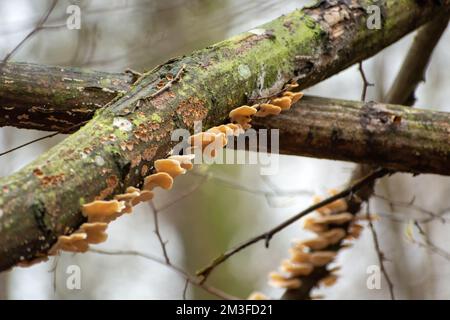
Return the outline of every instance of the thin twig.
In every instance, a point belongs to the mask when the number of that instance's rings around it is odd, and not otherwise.
[[[365,186],[380,178],[390,174],[389,170],[382,168],[383,169],[378,169],[352,184],[347,188],[342,191],[311,206],[290,218],[273,228],[244,242],[237,246],[227,251],[216,258],[207,266],[196,273],[204,277],[202,281],[205,281],[212,271],[219,265],[235,254],[255,243],[264,240],[265,242],[265,246],[268,247],[270,241],[273,236],[301,218],[307,214],[327,205],[339,199],[351,196],[360,189]]]
[[[186,198],[192,194],[202,186],[204,182],[208,179],[209,175],[204,175],[200,180],[200,182],[199,182],[194,185],[186,192],[174,200],[170,201],[166,204],[158,208],[157,209],[158,212],[162,212],[162,211],[166,210],[172,206]]]
[[[383,274],[387,282],[390,294],[391,300],[395,300],[394,287],[392,282],[386,269],[384,264],[385,258],[384,254],[381,250],[379,243],[378,238],[372,219],[370,215],[369,202],[367,202],[367,208],[366,215],[368,222],[369,227],[371,231],[372,236],[375,249],[378,259],[381,271]]]
[[[373,196],[388,203],[392,211],[396,207],[400,207],[412,209],[427,215],[430,217],[427,219],[420,220],[425,223],[432,221],[436,219],[443,223],[446,223],[446,220],[443,215],[450,212],[450,207],[442,209],[437,213],[424,208],[415,204],[415,196],[409,201],[394,201],[384,196],[374,193]]]
[[[166,246],[168,241],[164,241],[160,232],[158,217],[158,211],[155,206],[152,200],[149,203],[153,212],[155,229],[154,231],[160,243],[165,260],[167,265],[171,265],[171,264],[167,250]]]
[[[183,291],[182,297],[184,301],[185,300],[187,299],[187,292],[189,284],[189,280],[187,279],[186,278],[185,285]]]
[[[363,81],[363,87],[361,95],[361,101],[363,101],[363,103],[366,99],[367,91],[368,87],[373,86],[374,86],[374,84],[369,82],[368,81],[363,68],[363,63],[361,60],[359,63],[359,71],[361,75],[361,77]]]
[[[38,22],[32,31],[27,34],[5,57],[1,62],[0,65],[0,70],[2,69],[4,64],[9,61],[10,58],[22,47],[25,42],[38,32],[43,29],[44,29],[44,25],[53,11],[57,3],[57,0],[53,0],[53,1],[49,8],[45,14]]]
[[[68,128],[40,137],[27,142],[17,146],[11,149],[4,151],[0,153],[0,157],[15,151],[39,141],[49,138],[53,137],[59,134],[63,134],[71,132],[74,129],[80,127],[86,123],[88,122],[88,120],[80,123],[78,123]]]
[[[217,288],[201,283],[201,281],[195,277],[191,275],[179,267],[172,264],[168,265],[165,260],[155,256],[148,254],[132,250],[111,250],[95,249],[91,248],[88,252],[96,253],[99,254],[116,256],[118,255],[133,256],[137,256],[157,263],[163,265],[167,267],[171,270],[177,273],[186,279],[190,283],[195,286],[200,288],[213,295],[219,298],[226,300],[235,300],[239,299],[235,297],[223,292]]]
[[[417,241],[412,240],[421,247],[425,248],[447,260],[450,261],[450,253],[443,249],[437,246],[430,240],[428,236],[420,225],[417,221],[414,221],[414,224],[418,230],[420,234],[424,238],[425,242],[426,243],[424,243]]]

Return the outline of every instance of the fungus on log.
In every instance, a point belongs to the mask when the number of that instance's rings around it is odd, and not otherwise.
[[[381,30],[371,30],[366,27],[367,14],[364,7],[372,2],[352,0],[350,5],[346,2],[319,1],[317,5],[290,13],[260,27],[265,33],[247,32],[187,56],[173,59],[147,73],[132,85],[129,91],[119,95],[104,108],[99,110],[90,122],[81,129],[18,172],[0,180],[2,191],[0,198],[0,270],[6,270],[21,261],[29,261],[46,254],[60,236],[73,233],[86,219],[81,212],[82,205],[97,200],[107,200],[125,191],[128,186],[141,186],[145,176],[143,167],[152,168],[155,160],[165,158],[176,142],[171,141],[171,132],[176,128],[193,129],[194,121],[202,121],[206,128],[221,124],[234,107],[248,103],[249,99],[272,95],[292,80],[298,80],[300,89],[313,85],[357,62],[371,56],[429,20],[441,11],[450,7],[450,1],[432,2],[418,2],[414,0],[376,2],[384,13],[384,24]],[[331,11],[340,13],[332,22],[325,18]],[[178,75],[162,85],[168,74]]]

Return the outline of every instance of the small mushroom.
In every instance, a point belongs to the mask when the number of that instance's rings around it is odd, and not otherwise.
[[[202,132],[189,137],[190,144],[203,150],[208,147],[209,151],[208,157],[215,157],[217,150],[223,148],[227,143],[227,138],[224,133]]]
[[[340,214],[336,214],[320,217],[319,217],[314,220],[316,224],[323,225],[332,224],[339,225],[347,223],[353,220],[354,216],[350,213],[338,213]]]
[[[143,189],[151,191],[152,190],[156,187],[160,187],[166,190],[170,190],[172,188],[173,184],[173,180],[172,176],[165,172],[160,172],[147,176],[144,180],[144,185]]]
[[[320,237],[325,238],[328,242],[330,244],[335,244],[342,240],[344,237],[345,239],[346,234],[345,230],[341,228],[334,228],[330,230],[320,233]]]
[[[291,258],[290,257],[291,262],[296,263],[306,263],[310,261],[310,253],[307,253],[301,250],[296,249],[294,248],[290,248],[289,250]]]
[[[57,242],[52,247],[49,252],[49,255],[53,255],[57,254],[60,250],[72,252],[79,252],[83,253],[88,250],[89,246],[86,240],[88,235],[85,233],[73,233],[73,234],[66,236],[67,235],[59,236]]]
[[[337,276],[332,274],[326,277],[321,280],[320,280],[319,284],[324,286],[329,287],[333,285],[337,282]]]
[[[185,174],[186,173],[186,169],[182,168],[180,162],[172,159],[159,159],[161,160],[157,160],[154,162],[154,166],[157,172],[165,172],[167,173],[173,178],[181,174]]]
[[[281,110],[287,110],[291,108],[292,102],[291,98],[287,96],[283,96],[285,97],[276,98],[272,100],[271,99],[271,104],[272,104],[281,108]]]
[[[285,88],[289,90],[292,89],[296,88],[300,85],[296,82],[291,82],[293,83],[286,84]]]
[[[269,275],[269,284],[272,286],[280,288],[291,289],[297,289],[302,286],[301,285],[302,283],[300,279],[294,278],[288,278],[277,272],[271,272]]]
[[[103,222],[96,222],[94,223],[86,223],[82,224],[78,232],[84,233],[87,235],[86,239],[87,243],[96,244],[101,243],[106,241],[108,237],[107,233],[105,232],[107,228],[108,224]]]
[[[252,126],[250,124],[251,120],[251,116],[255,114],[258,110],[253,106],[249,106],[243,105],[245,106],[242,106],[232,110],[229,115],[230,119],[234,122],[238,123],[244,129],[248,129]]]
[[[224,147],[227,143],[227,139],[224,133],[202,132],[196,134],[189,137],[189,141],[190,145],[197,147],[201,147],[202,150],[207,146],[211,144],[212,143],[218,144],[220,147]]]
[[[111,200],[108,201],[98,200],[95,201],[91,202],[82,206],[82,214],[88,218],[88,222],[108,222],[112,221],[117,218],[125,207],[125,201]]]
[[[239,136],[239,135],[244,133],[244,129],[238,124],[230,123],[229,122],[226,126],[231,129],[233,130],[233,135],[235,136]]]
[[[169,159],[172,159],[180,162],[180,166],[185,169],[187,170],[191,170],[193,167],[193,165],[191,161],[195,158],[195,154],[188,154],[186,155],[174,155],[169,157]]]
[[[360,237],[362,230],[363,232],[363,226],[362,226],[358,224],[354,223],[349,228],[349,234],[352,238],[356,239]]]
[[[314,269],[314,265],[310,263],[292,263],[292,261],[288,260],[284,260],[281,265],[281,269],[282,271],[290,274],[295,277],[302,276],[308,276]]]
[[[235,118],[244,116],[245,117],[249,117],[253,115],[257,112],[256,108],[253,106],[249,106],[245,105],[234,109],[229,113],[229,117],[234,121]]]
[[[219,125],[221,126],[216,126],[211,128],[207,130],[207,132],[211,132],[217,134],[223,133],[224,134],[227,136],[230,136],[235,135],[234,130],[230,127],[227,125]]]
[[[312,238],[313,239],[304,240],[295,244],[296,247],[303,247],[305,246],[313,250],[321,250],[328,246],[329,244],[329,242],[327,238],[323,236],[318,236],[320,237]]]
[[[257,117],[265,117],[269,115],[276,115],[280,114],[281,110],[282,109],[278,106],[271,104],[261,104],[259,109],[257,113],[254,115]]]
[[[132,201],[132,205],[135,206],[141,202],[151,201],[149,200],[153,199],[153,195],[154,196],[153,192],[146,190],[142,190],[139,195],[139,196],[133,199]]]
[[[336,252],[330,251],[319,251],[311,253],[310,257],[310,261],[314,266],[319,267],[324,266],[328,264],[334,260],[336,256]]]
[[[294,93],[290,91],[288,91],[283,93],[283,96],[286,96],[290,98],[293,104],[297,103],[304,95],[302,92],[298,92]]]
[[[303,228],[317,233],[326,231],[327,229],[328,228],[326,224],[321,224],[317,222],[317,219],[319,218],[313,217],[309,217],[304,220]]]

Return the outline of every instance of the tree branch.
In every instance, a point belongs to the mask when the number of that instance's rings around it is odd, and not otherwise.
[[[450,175],[450,169],[448,165],[450,158],[450,113],[436,112],[400,106],[371,102],[366,103],[315,97],[304,97],[294,108],[275,117],[254,119],[253,123],[255,128],[280,129],[280,137],[279,146],[282,153],[287,154],[348,161],[371,164],[401,171],[417,173],[432,173]]]
[[[410,52],[418,52],[422,50],[427,54],[411,55],[404,62],[400,70],[399,75],[406,74],[411,70],[416,74],[423,74],[430,58],[433,50],[444,31],[448,21],[448,13],[444,13],[443,15],[439,16],[420,30],[411,47]],[[302,280],[305,285],[298,290],[286,290],[282,298],[285,299],[304,300],[309,298],[311,290],[316,286],[319,280],[328,274],[325,267]],[[360,210],[362,204],[370,199],[374,190],[374,182],[367,185],[356,193],[356,196],[348,200],[349,212],[356,215]],[[391,90],[390,97],[403,95],[407,97],[413,96],[414,91],[421,79],[416,77],[412,78],[407,78],[398,76],[396,81],[405,81],[404,85],[394,85],[395,89]],[[369,165],[358,165],[353,171],[351,181],[358,179],[368,174],[373,168]],[[393,98],[388,98],[387,102],[394,103],[413,103],[413,99],[405,100],[396,100]],[[335,249],[336,252],[340,249],[340,245]],[[406,92],[401,91],[406,89]]]
[[[149,72],[137,81],[126,94],[120,96],[99,112],[86,126],[18,172],[0,180],[2,191],[0,198],[1,213],[0,222],[0,270],[6,270],[20,261],[29,261],[46,254],[59,235],[73,233],[85,219],[80,212],[80,205],[95,199],[109,198],[131,185],[140,186],[143,180],[143,166],[152,167],[154,160],[165,157],[174,145],[170,138],[174,128],[193,128],[193,122],[202,120],[205,127],[222,123],[234,107],[245,104],[250,97],[278,92],[283,85],[293,79],[299,81],[301,89],[312,85],[365,58],[369,57],[450,7],[450,1],[420,3],[414,0],[377,2],[385,14],[384,25],[381,30],[369,30],[366,25],[366,12],[360,2],[353,0],[350,6],[343,2],[320,1],[317,5],[290,13],[262,26],[255,31],[245,33],[185,57],[173,59]],[[183,77],[168,90],[157,96],[152,96],[182,69]]]

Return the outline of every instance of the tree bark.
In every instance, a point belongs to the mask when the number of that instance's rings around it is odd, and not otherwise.
[[[74,68],[57,67],[23,63],[7,63],[2,66],[0,73],[0,126],[12,126],[20,128],[54,131],[66,131],[70,132],[80,124],[92,118],[96,110],[110,101],[119,93],[123,93],[129,90],[133,78],[131,74],[120,74],[91,71]]]
[[[371,102],[366,103],[315,97],[304,97],[297,105],[288,112],[269,118],[254,118],[253,123],[255,128],[280,129],[280,150],[287,154],[356,162],[380,166],[399,171],[418,173],[432,173],[446,175],[450,175],[450,113],[438,112],[416,109],[412,109],[408,107]]]
[[[413,105],[415,100],[414,93],[418,85],[422,80],[432,53],[447,26],[449,19],[449,13],[436,18],[420,29],[398,74],[391,89],[387,95],[386,102],[391,103]],[[303,284],[299,290],[286,290],[281,299],[300,300],[309,299],[312,290],[324,276],[328,275],[326,266],[315,270],[310,276],[302,278]],[[375,184],[371,183],[357,192],[355,197],[348,199],[349,212],[355,215],[358,214],[363,203],[369,200],[373,193]],[[353,171],[349,184],[356,180],[360,179],[370,173],[375,168],[370,165],[357,165]],[[338,251],[342,248],[338,246],[332,250]],[[391,298],[394,298],[392,292]]]
[[[450,0],[419,2],[411,0],[376,2],[384,14],[383,27],[379,30],[367,29],[365,6],[371,2],[354,1],[320,1],[317,5],[290,13],[260,27],[184,57],[173,59],[149,72],[132,86],[126,94],[120,95],[105,108],[99,111],[86,126],[15,174],[0,180],[2,193],[0,197],[0,270],[6,270],[20,261],[28,261],[45,254],[59,235],[72,233],[84,220],[79,206],[96,198],[108,198],[131,185],[140,186],[145,175],[150,173],[154,160],[165,157],[175,143],[169,138],[176,127],[192,129],[194,121],[201,120],[206,128],[223,122],[232,108],[247,103],[249,98],[278,92],[285,83],[293,79],[299,80],[301,89],[310,86],[340,71],[354,63],[371,56],[450,7]],[[181,75],[177,82],[170,82],[177,74]]]

